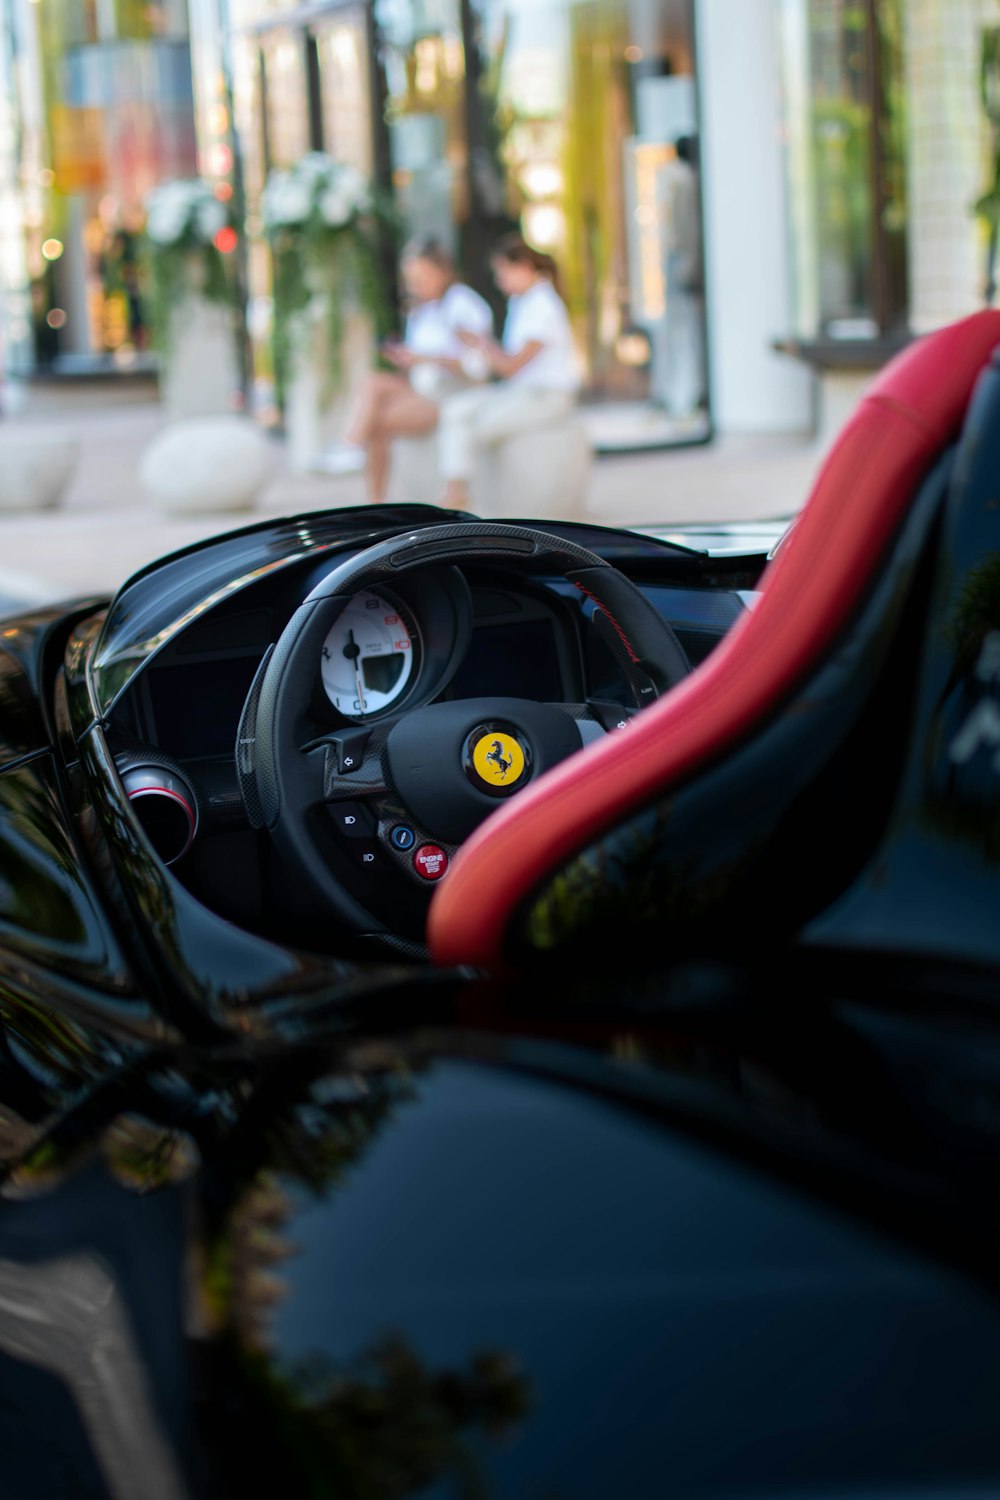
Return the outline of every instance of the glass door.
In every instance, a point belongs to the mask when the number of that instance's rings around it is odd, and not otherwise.
[[[505,212],[531,243],[555,256],[587,375],[585,417],[599,448],[622,450],[695,440],[709,436],[704,355],[704,308],[696,98],[691,7],[685,0],[474,0],[478,85],[476,103],[494,169],[503,187]]]
[[[466,124],[465,65],[460,0],[375,0],[375,17],[380,40],[380,59],[385,75],[387,97],[385,112],[394,195],[407,239],[415,235],[436,237],[460,260],[470,211],[468,192],[468,142]]]

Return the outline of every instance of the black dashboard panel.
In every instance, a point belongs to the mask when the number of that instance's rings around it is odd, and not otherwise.
[[[263,651],[255,651],[250,655],[207,660],[191,659],[180,665],[161,665],[149,673],[146,688],[149,727],[152,743],[181,760],[233,753],[239,718]]]
[[[111,606],[93,669],[93,702],[105,702],[110,746],[121,767],[139,757],[175,768],[191,789],[199,820],[193,844],[171,869],[194,897],[236,925],[294,940],[302,896],[289,886],[270,840],[254,830],[236,771],[236,742],[243,710],[258,667],[301,604],[334,567],[396,529],[371,519],[331,514],[300,528],[269,526],[221,539],[176,561],[170,560],[128,584]],[[314,686],[297,729],[301,746],[372,725],[385,736],[397,721],[431,704],[490,699],[634,707],[634,694],[608,643],[589,625],[596,606],[564,577],[494,559],[458,566],[432,563],[408,570],[380,592],[401,606],[414,644],[414,665],[400,694],[378,716],[345,714],[335,706],[324,683],[319,643]],[[645,538],[591,528],[552,527],[602,554],[633,581],[673,628],[693,666],[702,661],[744,611],[765,559],[714,559]],[[412,893],[383,846],[394,824],[357,837],[368,809],[362,805],[345,837],[331,813],[320,814],[319,845],[344,882],[396,881],[394,923],[400,931],[422,932],[425,892]],[[595,722],[578,730],[582,744],[604,732]],[[364,682],[380,665],[374,658],[358,668]],[[574,709],[573,722],[588,718]]]
[[[471,616],[458,653],[442,638],[458,629],[453,620],[437,617],[432,628],[419,619],[422,635],[435,639],[436,697],[449,700],[486,694],[553,702],[578,701],[590,696],[619,697],[614,660],[586,627],[594,607],[561,579],[533,580],[527,588],[522,579],[472,577],[470,590]],[[220,604],[208,617],[201,617],[149,663],[118,712],[133,735],[181,761],[232,756],[240,714],[264,651],[278,638],[299,598],[284,579],[261,581],[253,591],[262,594],[261,607],[248,609],[246,597]],[[746,608],[737,592],[645,583],[642,591],[674,628],[693,665],[702,661]],[[347,720],[319,693],[317,699],[318,730],[332,731]],[[441,599],[434,597],[434,606],[442,617]],[[417,595],[427,617],[427,598]]]
[[[537,701],[559,701],[566,697],[565,679],[561,667],[554,622],[550,619],[536,618],[530,620],[478,625],[473,631],[468,650],[449,687],[449,697],[461,698],[481,695],[518,696]]]

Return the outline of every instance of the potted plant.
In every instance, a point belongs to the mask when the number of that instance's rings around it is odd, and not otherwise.
[[[384,321],[386,301],[378,250],[379,209],[372,188],[361,173],[321,152],[310,152],[290,169],[271,171],[262,196],[261,213],[272,256],[273,286],[273,343],[276,377],[283,402],[291,466],[300,470],[314,466],[325,448],[338,437],[346,416],[346,399],[355,380],[371,363],[376,333]]]
[[[172,418],[230,412],[240,382],[235,309],[238,301],[233,253],[238,241],[228,206],[216,197],[210,184],[202,179],[170,181],[152,190],[146,197],[147,218],[145,232],[153,339],[161,360],[161,394]]]

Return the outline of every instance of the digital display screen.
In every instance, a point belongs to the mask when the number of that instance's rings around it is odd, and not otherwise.
[[[254,656],[214,662],[156,669],[149,674],[149,689],[157,741],[161,749],[182,759],[235,753],[235,742],[240,716],[260,659]]]
[[[465,658],[451,684],[451,696],[458,698],[489,696],[512,696],[538,701],[561,701],[563,690],[553,625],[549,620],[536,620],[518,624],[475,627]]]
[[[371,692],[390,693],[401,677],[407,658],[403,652],[391,652],[386,654],[375,656],[362,656],[360,665],[365,687]]]

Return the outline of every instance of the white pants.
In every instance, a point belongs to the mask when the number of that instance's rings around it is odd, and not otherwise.
[[[438,404],[452,395],[470,388],[470,382],[464,377],[431,362],[417,364],[410,370],[408,378],[411,386],[417,393]]]
[[[469,480],[473,475],[477,450],[498,444],[517,432],[556,424],[570,414],[576,402],[572,392],[535,388],[520,382],[479,387],[450,396],[441,403],[439,426],[439,464],[444,480]]]

